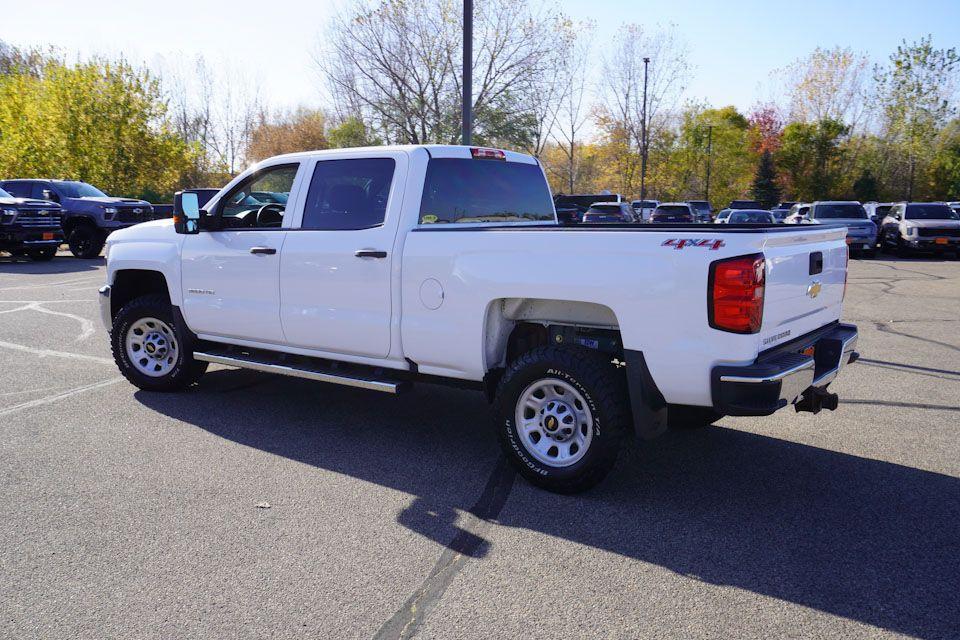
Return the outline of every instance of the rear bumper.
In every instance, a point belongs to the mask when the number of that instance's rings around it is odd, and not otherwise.
[[[711,378],[713,405],[715,410],[725,415],[752,416],[768,415],[795,402],[812,388],[825,389],[837,376],[842,368],[853,362],[859,357],[856,351],[858,332],[854,324],[838,324],[829,331],[818,336],[811,344],[815,349],[813,356],[797,352],[782,352],[758,359],[755,363],[744,366],[721,365],[713,368]]]

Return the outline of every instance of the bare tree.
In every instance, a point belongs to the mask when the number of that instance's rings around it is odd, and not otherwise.
[[[853,133],[858,133],[867,125],[870,84],[870,76],[867,57],[848,48],[823,49],[818,47],[808,55],[775,72],[775,78],[783,78],[785,92],[789,97],[788,112],[791,120],[809,122],[831,119],[846,124]]]
[[[577,180],[577,144],[589,116],[586,101],[588,92],[587,71],[590,65],[590,46],[595,25],[592,21],[583,23],[571,30],[564,49],[565,53],[557,68],[557,76],[566,88],[561,100],[557,117],[557,124],[554,130],[554,138],[566,157],[567,163],[566,180],[569,193],[574,193]]]
[[[602,69],[602,98],[606,111],[624,127],[639,147],[642,139],[643,115],[644,58],[650,58],[647,86],[646,121],[649,138],[655,137],[657,131],[667,125],[669,113],[677,104],[689,75],[690,68],[687,59],[687,46],[678,36],[674,26],[649,32],[638,24],[626,24],[621,27],[613,40],[609,55],[604,55]]]
[[[388,142],[458,142],[460,133],[462,8],[458,0],[356,0],[349,10],[340,13],[329,23],[324,45],[316,51],[314,60],[335,102],[337,118],[357,117],[378,132]],[[529,140],[537,136],[537,117],[531,113],[530,97],[550,70],[551,56],[558,42],[552,35],[558,20],[555,13],[525,0],[479,0],[475,14],[474,104],[476,135],[479,140]],[[544,130],[551,120],[548,109],[541,109]]]

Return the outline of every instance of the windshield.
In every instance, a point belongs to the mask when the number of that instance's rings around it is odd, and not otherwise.
[[[705,211],[709,212],[710,206],[708,202],[700,201],[691,201],[689,204],[696,209],[701,211]]]
[[[865,210],[862,205],[850,203],[848,204],[821,204],[816,206],[814,216],[817,219],[865,219],[868,217]]]
[[[912,204],[906,206],[905,219],[919,220],[928,219],[939,219],[956,220],[960,219],[959,215],[947,205],[937,204]]]
[[[13,196],[4,190],[5,189],[0,188],[0,197],[5,198],[12,198]]]
[[[878,206],[875,211],[878,218],[882,218],[887,216],[892,208],[892,205],[887,205],[883,206]]]
[[[56,184],[57,189],[66,197],[72,198],[93,197],[107,197],[106,194],[89,184],[81,182],[60,182]]]
[[[774,221],[771,213],[764,211],[736,211],[730,215],[730,223],[770,223]]]

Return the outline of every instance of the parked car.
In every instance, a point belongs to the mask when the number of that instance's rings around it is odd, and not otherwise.
[[[714,223],[724,223],[729,216],[733,210],[728,208],[719,211],[714,219]]]
[[[915,251],[925,251],[938,253],[960,250],[960,215],[948,205],[939,203],[922,203],[912,202],[895,204],[882,222],[880,234],[881,250],[895,250],[901,257]]]
[[[728,217],[723,221],[728,224],[774,224],[778,221],[770,211],[759,209],[740,209],[738,210],[732,210]]]
[[[577,207],[569,207],[561,206],[559,207],[555,207],[556,214],[558,222],[563,225],[571,225],[581,223],[583,215]]]
[[[660,203],[658,200],[633,200],[631,204],[640,222],[649,222],[653,212]]]
[[[774,217],[777,222],[783,222],[790,213],[790,207],[786,207],[783,205],[778,205],[778,206],[770,210],[770,212]]]
[[[871,256],[874,254],[877,234],[877,226],[868,218],[865,208],[857,201],[819,201],[811,204],[809,211],[806,216],[799,220],[799,224],[832,224],[845,225],[847,229],[846,241],[851,251],[859,251]]]
[[[0,180],[0,187],[19,197],[49,200],[59,203],[62,208],[62,228],[67,243],[74,256],[81,258],[94,258],[99,256],[107,236],[113,231],[151,220],[153,215],[152,206],[144,200],[128,198],[110,197],[95,187],[84,182],[60,180],[31,179]]]
[[[583,215],[582,222],[587,223],[632,223],[636,222],[632,208],[629,204],[622,202],[619,203],[613,202],[607,203],[595,203]]]
[[[696,221],[704,223],[709,223],[713,222],[712,209],[709,202],[705,201],[688,201],[688,204],[693,208],[696,217]]]
[[[762,209],[762,205],[758,201],[750,200],[733,200],[728,207],[730,209]]]
[[[577,208],[582,216],[594,203],[602,202],[607,203],[612,202],[619,203],[624,201],[623,196],[619,194],[605,193],[607,194],[559,194],[554,197],[554,203],[555,207],[573,207]]]
[[[787,224],[799,224],[806,218],[809,213],[811,204],[805,203],[796,203],[791,208],[789,213],[783,222]]]
[[[662,203],[657,206],[651,215],[649,222],[654,223],[692,223],[696,221],[696,216],[694,210],[690,204],[682,202],[676,203]]]
[[[158,220],[114,233],[108,239],[106,285],[100,289],[100,308],[118,368],[132,384],[149,391],[181,391],[198,380],[210,362],[392,393],[418,382],[444,382],[488,392],[503,453],[527,480],[553,491],[572,492],[593,486],[609,472],[628,436],[654,437],[670,426],[704,426],[724,415],[768,415],[791,404],[799,411],[834,410],[839,399],[827,387],[856,357],[857,327],[840,323],[847,263],[843,229],[773,226],[730,230],[720,226],[625,225],[601,231],[596,227],[558,227],[544,171],[533,157],[509,151],[438,145],[319,151],[270,158],[242,172],[200,212],[195,193],[176,196],[174,220]],[[284,205],[247,206],[245,197],[266,182],[304,195]],[[257,402],[276,402],[270,393]]]
[[[61,209],[59,205],[50,201],[16,197],[0,188],[0,251],[5,251],[16,256],[27,256],[36,261],[47,261],[54,258],[58,247],[63,241],[63,234],[61,228]]]
[[[949,201],[951,202],[946,202],[947,205],[951,207],[954,211],[960,215],[960,201]]]
[[[778,209],[783,209],[788,210],[794,205],[798,203],[794,201],[783,201],[773,208]]]

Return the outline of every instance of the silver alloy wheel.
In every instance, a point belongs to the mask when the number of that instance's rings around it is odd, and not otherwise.
[[[593,419],[588,404],[580,392],[568,383],[555,378],[545,378],[531,383],[520,395],[516,406],[515,419],[521,442],[528,453],[540,462],[552,467],[567,467],[579,461],[587,453],[593,436]]]
[[[138,320],[131,325],[127,332],[125,341],[126,351],[129,359],[140,373],[153,377],[160,377],[170,372],[176,364],[178,355],[178,346],[172,329],[165,322],[149,316]]]

